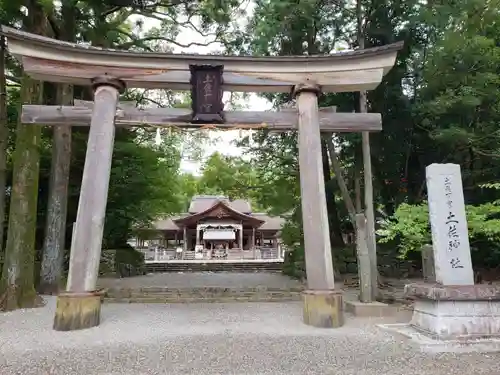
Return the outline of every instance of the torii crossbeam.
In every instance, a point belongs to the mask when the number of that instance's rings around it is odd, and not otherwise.
[[[232,111],[224,112],[226,122],[217,124],[203,124],[191,123],[191,111],[187,109],[165,108],[151,108],[139,109],[129,102],[118,104],[115,116],[115,124],[122,127],[137,126],[173,127],[207,129],[236,130],[248,130],[267,129],[275,131],[298,130],[298,113],[296,109],[283,110],[278,112],[262,111]],[[27,124],[81,126],[90,126],[93,109],[93,102],[76,101],[74,106],[59,106],[23,105],[22,122]],[[374,113],[334,113],[334,107],[328,107],[319,109],[319,124],[322,132],[343,132],[376,131],[382,130],[381,115]]]

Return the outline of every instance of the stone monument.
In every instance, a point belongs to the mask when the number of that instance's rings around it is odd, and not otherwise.
[[[416,331],[434,339],[467,341],[471,339],[493,339],[500,338],[500,288],[490,285],[475,285],[469,245],[467,224],[460,169],[458,164],[431,164],[426,169],[429,211],[432,234],[435,283],[408,284],[405,289],[406,296],[415,300],[413,316],[409,326]]]

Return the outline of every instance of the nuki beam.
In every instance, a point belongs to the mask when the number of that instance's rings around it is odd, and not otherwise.
[[[131,102],[119,103],[115,117],[115,125],[120,126],[145,126],[236,130],[268,129],[272,131],[279,131],[296,130],[298,126],[298,111],[294,109],[289,109],[276,112],[258,111],[229,111],[224,113],[226,122],[222,124],[191,124],[191,109],[163,108],[154,108],[138,109]],[[59,106],[23,105],[22,122],[26,124],[79,126],[89,126],[92,116],[93,102],[77,101],[75,106]],[[335,113],[328,107],[320,109],[318,116],[321,132],[341,132],[382,131],[381,115],[374,113]]]

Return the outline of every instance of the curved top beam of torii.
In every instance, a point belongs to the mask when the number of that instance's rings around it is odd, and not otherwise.
[[[374,89],[394,64],[398,50],[404,45],[399,43],[352,52],[341,52],[329,55],[317,56],[290,56],[268,57],[229,56],[155,53],[104,49],[65,42],[20,31],[9,27],[1,26],[1,34],[7,38],[9,52],[22,62],[25,72],[36,79],[55,82],[88,85],[91,79],[101,75],[108,74],[125,81],[128,87],[163,88],[178,90],[190,90],[190,64],[201,65],[224,65],[224,90],[242,92],[290,92],[295,85],[302,83],[311,83],[321,86],[323,92],[348,92]]]

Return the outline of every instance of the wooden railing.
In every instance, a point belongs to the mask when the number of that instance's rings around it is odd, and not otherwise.
[[[216,261],[219,260],[243,261],[248,260],[283,260],[283,251],[278,248],[258,247],[253,250],[230,249],[226,250],[212,250],[204,249],[202,253],[197,255],[194,251],[188,251],[180,253],[177,253],[175,249],[158,250],[138,249],[140,251],[144,253],[146,263],[151,262],[162,262],[186,260],[186,261],[199,260],[197,261],[208,260]]]

